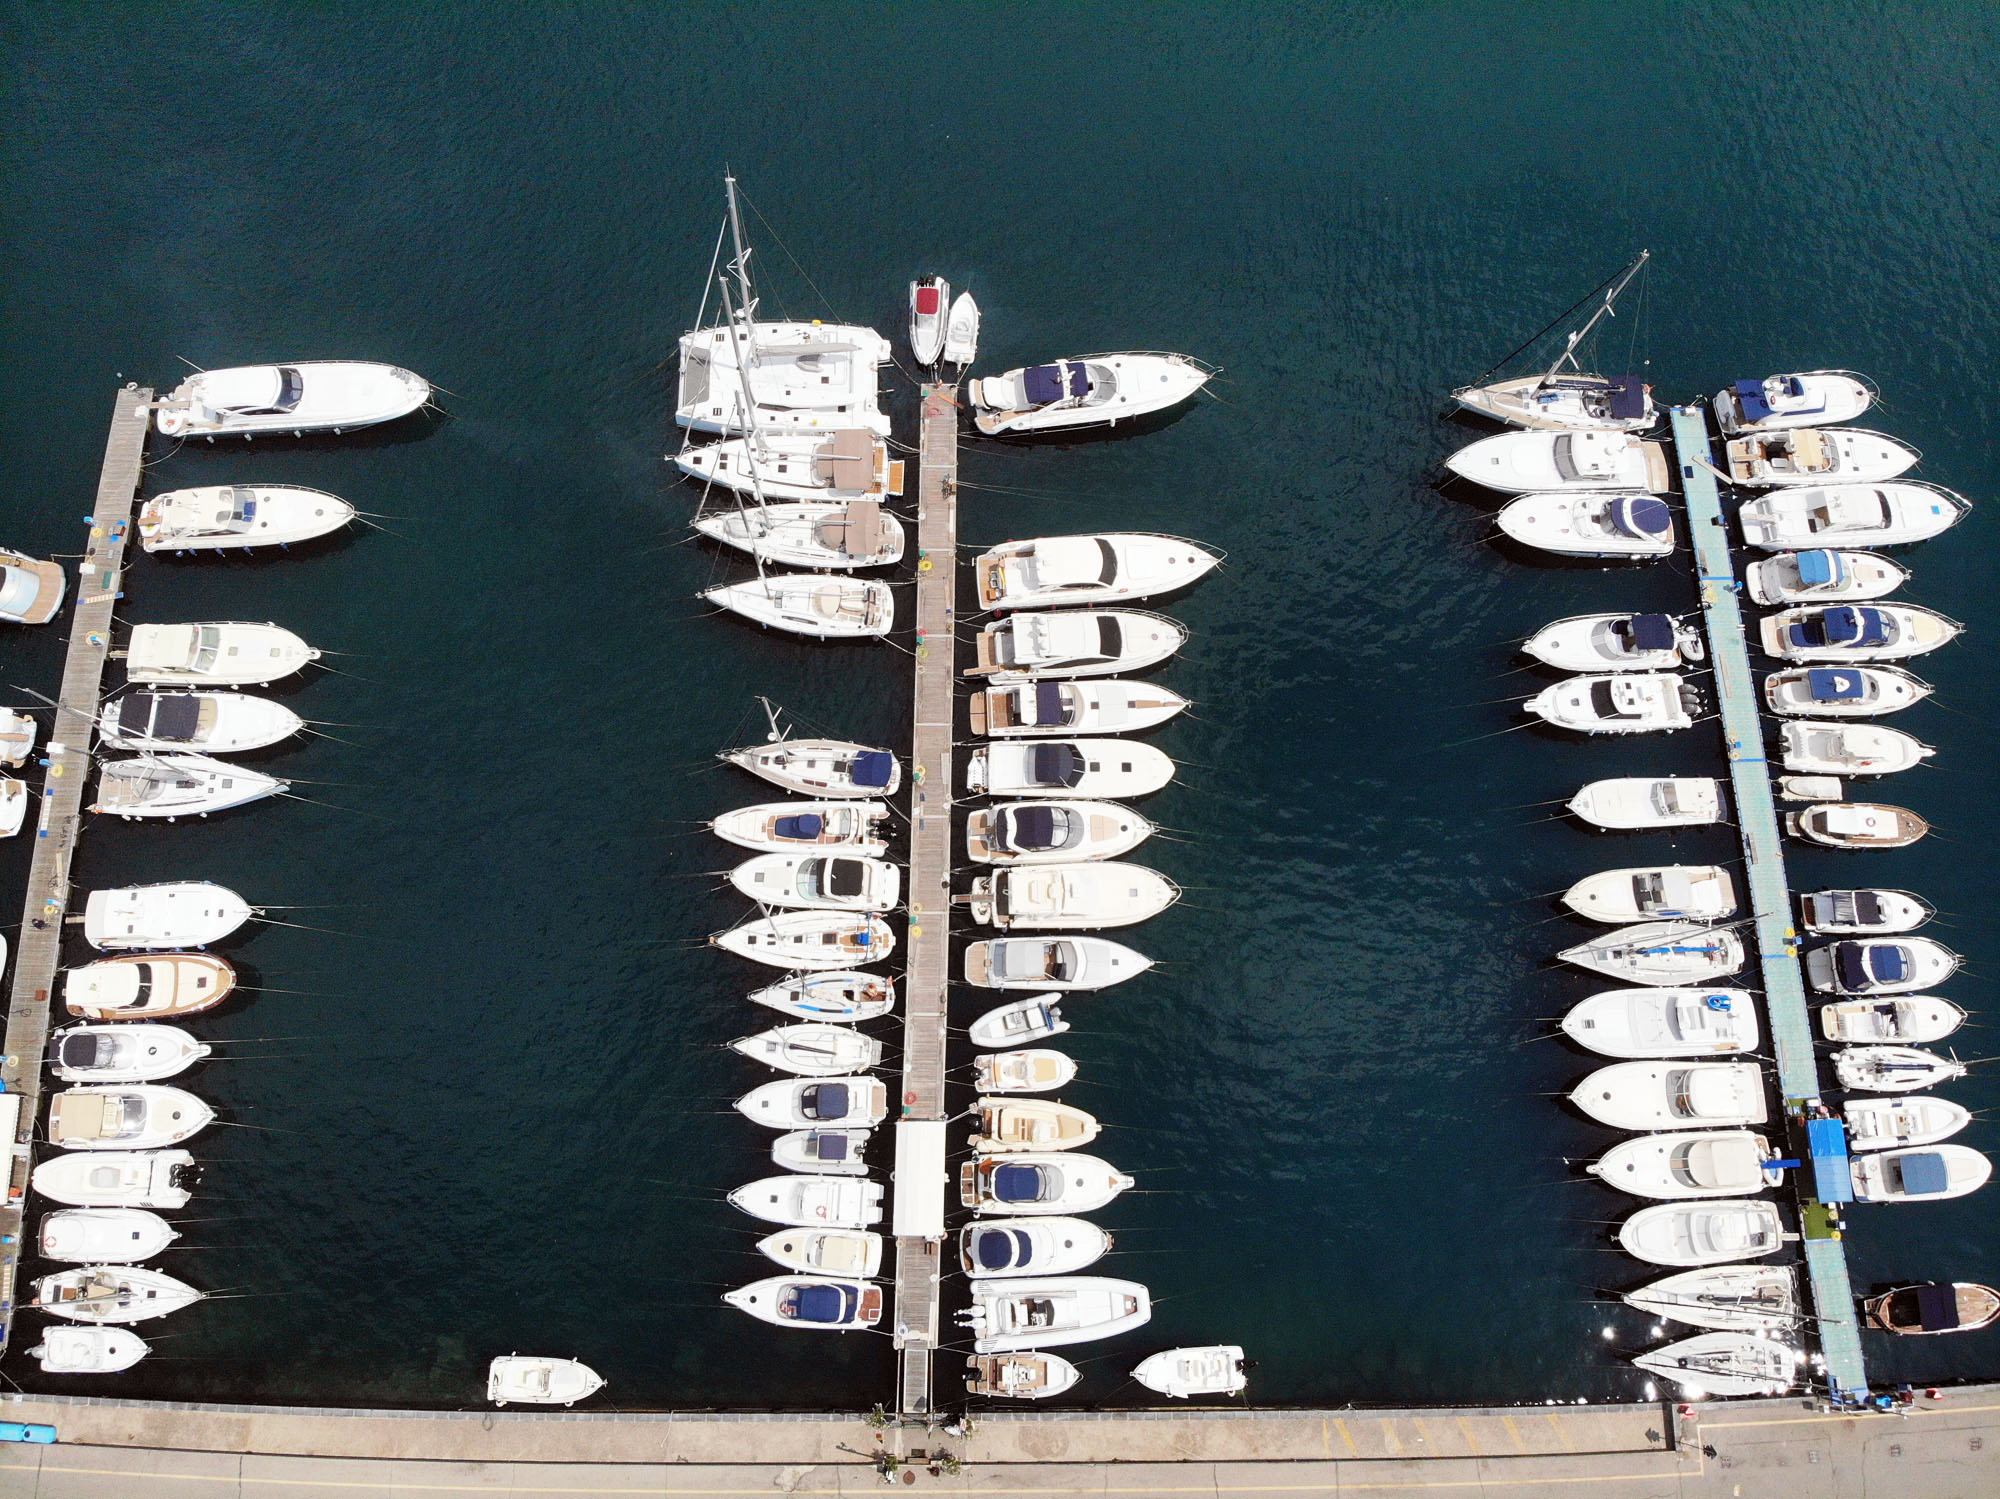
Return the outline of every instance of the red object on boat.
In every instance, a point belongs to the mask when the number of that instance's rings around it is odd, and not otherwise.
[[[938,290],[935,286],[922,286],[916,291],[915,307],[918,314],[928,316],[938,314],[942,301]]]

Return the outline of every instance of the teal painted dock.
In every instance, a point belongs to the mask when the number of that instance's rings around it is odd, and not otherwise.
[[[1699,407],[1673,408],[1672,433],[1684,496],[1744,858],[1765,1002],[1765,1019],[1788,1115],[1817,1102],[1821,1096],[1817,1059],[1782,844],[1757,685],[1750,669],[1746,630],[1705,412]],[[1830,1381],[1840,1391],[1859,1392],[1867,1388],[1856,1308],[1842,1245],[1821,1226],[1823,1217],[1806,1191],[1810,1174],[1796,1172],[1807,1231],[1805,1251],[1820,1343]]]

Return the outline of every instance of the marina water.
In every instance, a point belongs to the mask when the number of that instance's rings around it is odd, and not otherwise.
[[[669,468],[672,343],[696,313],[727,161],[753,201],[768,310],[894,325],[908,278],[939,269],[985,308],[984,371],[1099,348],[1182,349],[1226,367],[1217,394],[1157,434],[1062,449],[965,445],[966,541],[1093,529],[1181,532],[1230,551],[1224,570],[1166,607],[1194,636],[1168,680],[1198,705],[1153,737],[1184,769],[1143,811],[1181,837],[1144,850],[1189,896],[1133,937],[1161,969],[1066,1007],[1084,1082],[1064,1095],[1106,1120],[1101,1152],[1140,1183],[1099,1218],[1119,1239],[1102,1272],[1146,1281],[1158,1308],[1145,1337],[1081,1349],[1080,1401],[1137,1402],[1128,1367],[1170,1343],[1242,1342],[1261,1404],[1634,1398],[1645,1320],[1594,1298],[1644,1279],[1603,1228],[1633,1204],[1565,1167],[1616,1142],[1554,1100],[1594,1064],[1545,1033],[1595,982],[1549,961],[1580,933],[1546,894],[1612,864],[1734,859],[1729,829],[1615,839],[1549,814],[1602,775],[1722,772],[1716,729],[1604,744],[1511,727],[1536,686],[1511,644],[1554,617],[1604,608],[1694,609],[1688,561],[1605,571],[1528,561],[1489,544],[1491,499],[1435,488],[1436,461],[1476,429],[1438,416],[1445,398],[1643,246],[1656,258],[1606,338],[1674,399],[1781,368],[1855,367],[1885,392],[1873,422],[1926,451],[1922,471],[1980,507],[1950,535],[1910,552],[1908,598],[1969,622],[1968,638],[1920,664],[1937,698],[1896,720],[1940,751],[1890,788],[1940,831],[1893,854],[1791,853],[1795,883],[1907,886],[1931,899],[1969,970],[1945,991],[1990,1028],[1999,958],[1992,563],[1999,484],[1995,16],[1977,7],[1887,6],[1856,17],[1659,16],[1654,9],[1077,7],[1039,20],[965,13],[958,46],[907,11],[434,8],[357,12],[110,6],[12,21],[0,542],[44,554],[77,552],[115,384],[279,356],[385,358],[431,376],[448,415],[349,439],[155,450],[152,487],[245,481],[324,486],[386,520],[279,560],[135,563],[124,620],[275,619],[329,651],[330,672],[275,691],[332,735],[270,757],[308,798],[171,827],[94,822],[76,864],[85,886],[212,877],[288,921],[229,949],[256,991],[195,1026],[219,1051],[190,1081],[228,1120],[193,1142],[207,1169],[169,1270],[222,1297],[144,1331],[155,1355],[89,1391],[154,1398],[475,1405],[488,1357],[517,1349],[586,1358],[620,1407],[864,1407],[890,1392],[887,1337],[787,1338],[747,1325],[716,1298],[768,1269],[723,1191],[766,1171],[767,1140],[727,1111],[763,1075],[720,1045],[769,1021],[740,998],[762,978],[700,944],[739,915],[705,819],[764,792],[711,755],[763,732],[758,691],[816,730],[892,744],[906,737],[908,659],[890,650],[809,645],[703,615],[692,594],[741,565],[686,537],[694,497]],[[2000,1193],[1850,1214],[1855,1283],[2000,1277]],[[1877,1380],[2000,1374],[2000,1343],[1989,1334],[1866,1345]],[[52,691],[62,644],[51,629],[0,638],[5,683]],[[1945,1091],[1976,1111],[2000,1106],[2000,1073],[1982,1068]],[[27,867],[26,839],[0,847],[10,904]],[[54,1387],[21,1353],[4,1370],[29,1389]],[[2000,1050],[1968,1026],[1960,1055]]]

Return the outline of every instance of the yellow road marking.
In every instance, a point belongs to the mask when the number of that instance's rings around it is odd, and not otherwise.
[[[1457,1417],[1456,1422],[1462,1433],[1469,1449],[1476,1456],[1483,1455],[1475,1433],[1467,1418]]]
[[[1501,1419],[1504,1427],[1517,1448],[1525,1448],[1526,1444],[1519,1430],[1511,1416],[1503,1415]]]
[[[1572,1453],[1577,1450],[1566,1430],[1563,1423],[1552,1413],[1545,1413],[1544,1419],[1548,1421],[1553,1431],[1565,1450]]]
[[[1348,1429],[1346,1422],[1340,1418],[1334,1418],[1334,1424],[1351,1456],[1359,1457],[1359,1451]]]

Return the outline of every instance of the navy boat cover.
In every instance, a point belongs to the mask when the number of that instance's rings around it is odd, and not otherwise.
[[[1825,669],[1813,669],[1806,672],[1808,692],[1814,702],[1858,701],[1863,697],[1863,679],[1859,673],[1849,670]]]
[[[1824,1204],[1853,1201],[1852,1180],[1844,1122],[1837,1118],[1807,1120],[1806,1128],[1808,1151],[1814,1176],[1814,1196]]]
[[[803,1090],[801,1097],[802,1110],[808,1118],[825,1119],[845,1117],[849,1109],[849,1090],[846,1084],[817,1084]]]
[[[1010,1229],[983,1227],[975,1230],[974,1257],[980,1268],[987,1271],[998,1271],[1026,1263],[1032,1241],[1025,1232]]]
[[[840,1162],[849,1159],[849,1142],[844,1134],[815,1132],[809,1139],[809,1154],[813,1160],[824,1162]]]
[[[1638,539],[1661,536],[1669,531],[1671,524],[1670,512],[1664,501],[1652,496],[1619,497],[1614,503],[1613,514],[1614,524],[1631,536]]]
[[[180,743],[192,742],[199,722],[200,699],[189,693],[150,694],[147,698],[152,708],[152,720],[149,732],[155,738]]]
[[[1026,805],[1001,813],[1002,825],[999,831],[1005,839],[1011,826],[1011,844],[1020,849],[1045,850],[1054,847],[1055,809],[1040,805]]]
[[[1605,387],[1608,414],[1614,419],[1623,420],[1639,419],[1645,415],[1647,387],[1639,378],[1634,376],[1620,376],[1607,379]]]
[[[1066,742],[1034,746],[1031,757],[1031,777],[1038,786],[1074,786],[1081,779],[1083,761],[1074,746]]]
[[[1062,684],[1051,682],[1035,683],[1036,724],[1043,726],[1066,722],[1062,701]]]
[[[865,886],[866,870],[862,861],[855,859],[834,859],[826,861],[826,885],[828,893],[835,898],[852,899],[861,895]]]
[[[1743,420],[1747,422],[1761,421],[1773,414],[1763,395],[1763,381],[1756,379],[1739,379],[1734,384],[1734,389],[1743,413]]]
[[[59,1056],[62,1066],[74,1068],[89,1068],[110,1063],[113,1059],[114,1047],[111,1037],[89,1034],[63,1036],[59,1049]]]
[[[1899,1162],[1901,1181],[1904,1193],[1918,1195],[1944,1192],[1948,1187],[1948,1172],[1944,1157],[1934,1151],[1902,1156]]]
[[[1640,614],[1632,617],[1630,624],[1632,648],[1636,651],[1657,651],[1671,649],[1676,641],[1673,620],[1665,614]]]
[[[1004,1164],[997,1167],[993,1175],[993,1192],[996,1199],[1003,1202],[1020,1203],[1042,1200],[1043,1174],[1040,1168],[1030,1165]]]
[[[1899,945],[1886,944],[1873,947],[1868,951],[1868,965],[1875,979],[1883,983],[1895,983],[1905,981],[1911,973],[1908,949]]]
[[[823,818],[817,814],[800,814],[777,817],[775,825],[777,837],[792,839],[817,839],[822,833],[824,826]]]
[[[1884,917],[1882,902],[1878,893],[1871,890],[1860,890],[1853,892],[1853,910],[1857,923],[1863,925],[1879,925]]]
[[[858,786],[873,788],[887,787],[893,774],[894,758],[888,751],[866,750],[857,754],[852,761],[851,772],[854,783]]]
[[[846,1286],[811,1285],[796,1287],[794,1294],[796,1320],[828,1325],[838,1324],[847,1320],[847,1309],[850,1293]]]
[[[1067,362],[1026,368],[1023,373],[1025,395],[1030,404],[1039,406],[1065,399],[1065,371],[1067,375],[1067,394],[1072,397],[1080,397],[1088,393],[1088,373],[1082,363]]]
[[[1960,1326],[1956,1288],[1952,1285],[1926,1284],[1914,1288],[1916,1306],[1922,1330],[1926,1332],[1944,1332]]]

